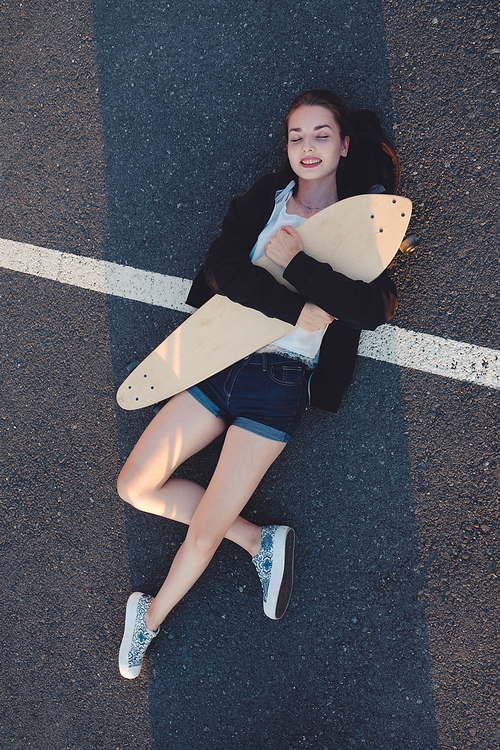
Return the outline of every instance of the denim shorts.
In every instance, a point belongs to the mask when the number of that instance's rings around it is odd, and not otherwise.
[[[293,359],[273,353],[258,353],[241,360],[188,390],[193,397],[213,414],[222,419],[229,425],[233,424],[254,433],[273,440],[286,443],[290,440],[299,423],[307,399],[308,373],[307,365],[299,359]]]

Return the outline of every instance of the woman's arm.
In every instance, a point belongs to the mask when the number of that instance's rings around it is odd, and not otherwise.
[[[330,315],[346,322],[354,328],[372,330],[392,317],[397,309],[396,287],[385,273],[370,284],[352,280],[336,272],[327,264],[318,262],[301,251],[286,265],[284,277],[297,289],[298,293],[290,291],[265,270],[251,263],[250,253],[260,233],[266,224],[273,210],[275,190],[284,186],[284,180],[274,175],[267,175],[259,180],[245,195],[232,201],[223,223],[221,235],[212,243],[205,259],[204,268],[205,279],[213,292],[222,294],[234,301],[260,311],[269,317],[275,317],[296,325],[307,302],[312,303]]]
[[[300,235],[293,227],[287,226],[278,231],[265,248],[266,255],[284,269],[284,277],[307,297],[309,301],[334,317],[343,320],[355,328],[374,330],[377,326],[390,320],[397,308],[396,287],[385,272],[378,278],[370,283],[355,281],[333,270],[329,264],[319,262],[303,252]]]
[[[302,251],[295,255],[285,269],[283,277],[312,302],[334,317],[344,321],[353,327],[359,329],[373,330],[378,326],[389,321],[395,313],[398,305],[396,288],[386,271],[371,283],[352,280],[340,273],[334,271],[329,264],[317,261]]]
[[[275,317],[295,325],[307,300],[304,294],[292,292],[265,270],[251,263],[249,255],[258,237],[268,220],[274,206],[274,189],[283,185],[277,184],[277,175],[268,175],[259,180],[245,195],[232,201],[223,223],[221,235],[212,243],[205,259],[204,266],[205,279],[212,290],[248,307],[259,310],[269,317]]]

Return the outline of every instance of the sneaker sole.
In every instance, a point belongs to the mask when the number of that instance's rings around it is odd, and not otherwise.
[[[137,677],[141,671],[142,665],[134,667],[129,667],[128,662],[128,654],[130,650],[135,624],[138,603],[142,595],[142,592],[134,592],[128,599],[126,607],[126,614],[124,631],[119,652],[119,669],[121,676],[127,679],[133,679]]]
[[[295,531],[289,527],[280,527],[276,533],[273,548],[273,567],[268,592],[267,600],[264,606],[264,612],[269,618],[277,621],[283,617],[289,604],[293,588],[294,561]]]

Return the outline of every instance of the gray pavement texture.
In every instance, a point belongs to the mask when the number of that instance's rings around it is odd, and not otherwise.
[[[354,750],[496,750],[500,745],[498,642],[499,483],[498,392],[362,359],[338,416],[309,409],[295,439],[271,468],[244,512],[259,523],[288,522],[298,533],[296,586],[290,609],[279,624],[264,618],[258,581],[246,554],[225,541],[204,576],[174,611],[149,651],[142,675],[131,683],[118,677],[117,658],[125,601],[131,590],[157,591],[186,530],[173,523],[123,508],[113,488],[120,465],[152,416],[152,409],[126,414],[115,407],[113,390],[126,374],[126,362],[148,353],[184,316],[1,270],[1,573],[4,584],[1,649],[3,710],[0,719],[0,748],[47,750],[183,750],[187,748]],[[411,228],[422,236],[421,246],[392,267],[402,295],[396,325],[498,349],[498,135],[499,11],[496,3],[439,0],[318,3],[256,2],[244,9],[234,2],[197,3],[50,1],[36,3],[0,0],[3,61],[0,71],[3,167],[0,236],[191,279],[231,200],[282,159],[280,119],[290,99],[301,89],[324,85],[344,95],[351,105],[375,108],[395,140],[403,162],[402,192],[415,202]],[[217,443],[182,467],[181,474],[206,484],[221,446]]]

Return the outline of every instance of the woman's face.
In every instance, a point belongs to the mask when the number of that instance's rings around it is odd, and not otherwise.
[[[291,113],[288,123],[288,137],[287,152],[292,169],[299,178],[307,180],[315,180],[335,176],[340,157],[348,155],[349,137],[342,139],[339,127],[332,112],[324,107],[302,105]]]

